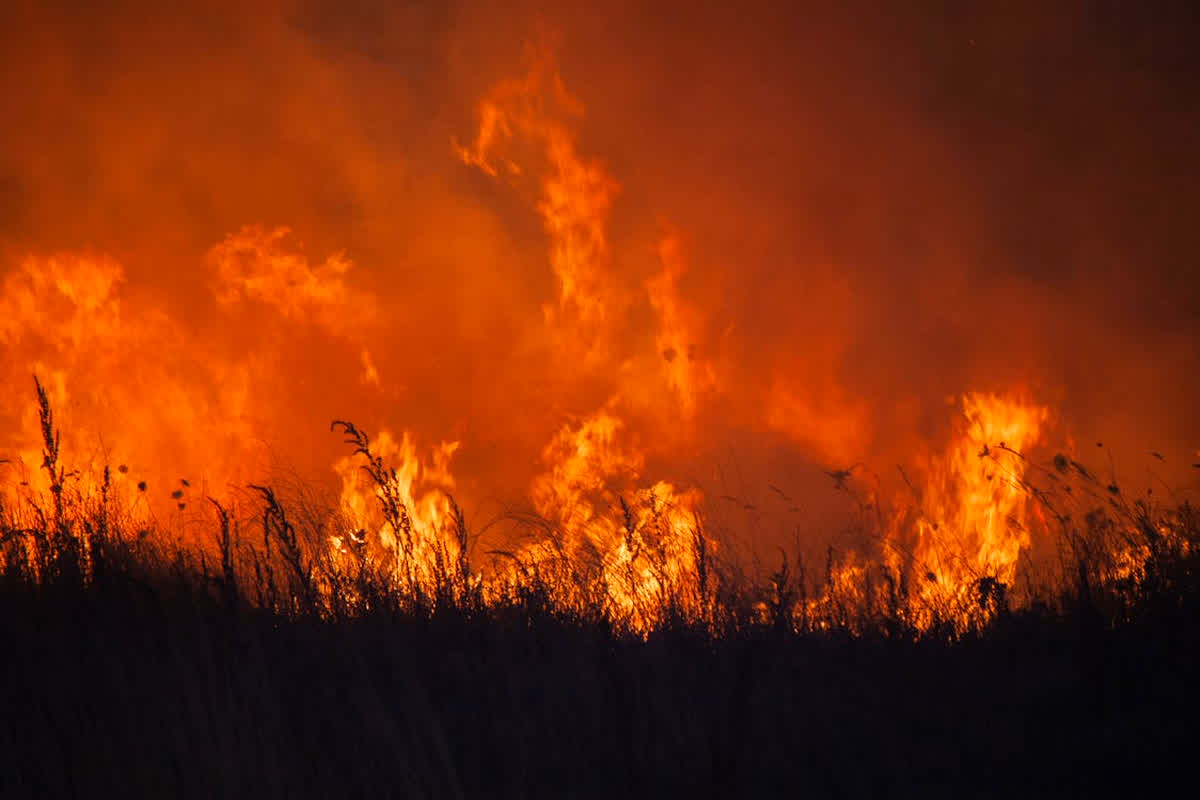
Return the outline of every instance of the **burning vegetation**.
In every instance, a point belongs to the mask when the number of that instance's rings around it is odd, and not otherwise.
[[[512,12],[363,8],[363,27],[320,3],[284,3],[286,13],[176,10],[137,33],[138,5],[80,22],[59,7],[0,13],[1,85],[24,110],[0,136],[0,376],[9,390],[0,414],[0,588],[14,609],[55,597],[157,596],[223,632],[263,629],[358,637],[382,620],[448,643],[449,672],[473,687],[466,652],[488,659],[541,630],[579,647],[569,673],[616,691],[587,664],[667,645],[712,668],[689,685],[740,694],[707,723],[759,731],[737,705],[783,724],[747,675],[785,693],[786,673],[755,674],[748,653],[791,659],[832,644],[923,654],[1067,627],[1085,650],[1107,636],[1152,637],[1195,607],[1198,467],[1196,288],[1179,267],[1200,247],[1181,176],[1198,176],[1170,65],[1176,39],[1138,44],[1139,69],[1116,61],[1103,37],[1138,26],[1086,7],[1072,26],[1032,5],[1007,19],[966,11],[908,30],[832,9],[795,18],[756,8],[735,21],[700,3],[684,19],[647,10]],[[409,788],[414,795],[463,794],[445,742],[470,740],[470,712],[413,749],[439,777]],[[1056,52],[1056,82],[1023,67]],[[620,59],[592,32],[621,38]],[[551,749],[558,732],[529,734]]]
[[[483,551],[455,497],[451,462],[459,443],[444,443],[423,458],[407,434],[399,441],[386,431],[373,439],[349,421],[332,423],[353,451],[334,464],[343,484],[337,500],[323,502],[300,486],[277,489],[251,483],[230,498],[196,493],[186,478],[169,494],[176,507],[168,523],[156,517],[143,480],[131,488],[125,465],[94,474],[67,468],[47,389],[35,379],[41,448],[39,473],[4,493],[3,567],[7,575],[35,581],[64,571],[88,584],[97,563],[118,553],[184,565],[205,585],[211,568],[229,596],[276,613],[336,619],[369,613],[381,606],[416,615],[451,609],[493,610],[528,605],[642,636],[681,623],[717,636],[759,624],[798,633],[842,631],[914,639],[927,635],[956,637],[984,630],[1000,616],[1037,607],[1067,610],[1076,590],[1103,595],[1109,625],[1120,625],[1145,591],[1156,590],[1165,564],[1191,560],[1198,530],[1190,502],[1158,504],[1151,493],[1131,501],[1079,462],[1061,453],[1043,465],[1029,455],[1049,414],[1044,407],[990,395],[963,396],[958,434],[944,453],[918,466],[922,492],[906,479],[907,496],[881,500],[876,486],[855,477],[856,470],[832,471],[835,487],[857,498],[859,549],[828,550],[823,578],[809,576],[801,549],[783,553],[779,568],[764,579],[748,574],[731,541],[707,524],[704,495],[663,481],[642,482],[643,456],[620,447],[621,420],[605,412],[561,429],[541,456],[547,468],[531,484],[532,511],[510,513],[492,524],[508,524],[507,547]]]
[[[9,381],[37,372],[39,407],[19,403],[6,417],[6,565],[40,574],[48,554],[45,535],[77,537],[81,555],[118,512],[122,531],[164,537],[208,564],[217,525],[220,562],[240,577],[272,575],[285,555],[310,611],[365,610],[378,592],[421,608],[442,602],[505,603],[534,591],[563,613],[584,614],[642,634],[678,620],[719,630],[756,618],[798,629],[866,626],[880,614],[909,632],[976,630],[1015,605],[1024,608],[1075,580],[1075,564],[1087,564],[1101,584],[1140,579],[1160,544],[1185,547],[1170,514],[1148,497],[1132,499],[1068,454],[1052,455],[1060,418],[1019,383],[1000,391],[967,390],[944,407],[942,434],[914,445],[894,472],[867,450],[870,442],[906,441],[874,432],[876,414],[837,377],[843,346],[826,345],[766,368],[774,377],[756,386],[736,357],[738,319],[700,303],[691,286],[686,233],[666,221],[645,250],[616,254],[609,229],[624,188],[600,159],[583,154],[577,131],[586,107],[564,84],[552,36],[524,50],[525,73],[493,84],[477,107],[477,133],[447,143],[446,154],[541,220],[551,296],[510,331],[507,356],[537,390],[520,401],[548,416],[549,425],[515,418],[511,436],[494,434],[480,408],[520,415],[500,382],[479,401],[453,402],[455,438],[430,446],[429,429],[382,430],[373,438],[350,422],[334,423],[354,452],[331,458],[341,494],[305,501],[305,537],[287,518],[285,492],[265,488],[296,456],[296,397],[336,378],[371,398],[411,394],[395,345],[458,353],[452,325],[404,323],[411,301],[355,285],[359,268],[342,252],[313,262],[288,228],[241,227],[209,248],[190,295],[206,295],[211,324],[169,312],[169,301],[132,282],[117,259],[84,252],[22,255],[5,274],[0,306]],[[782,538],[761,533],[762,517],[716,521],[711,490],[686,464],[715,457],[706,438],[733,425],[791,440],[799,463],[819,464],[834,481],[817,502],[841,508],[848,541],[797,541],[762,589],[751,575]],[[477,507],[497,469],[526,477],[525,494],[471,532],[461,492]],[[514,452],[489,462],[463,486],[459,455],[501,443]],[[243,532],[264,497],[263,535],[256,546]],[[48,428],[51,406],[68,412],[65,444]],[[811,555],[827,545],[824,579],[814,581]],[[630,283],[617,260],[638,262],[644,278]],[[295,378],[296,341],[308,351],[304,374]],[[836,282],[820,291],[835,305],[846,300]],[[758,515],[758,505],[726,493],[719,495]],[[280,598],[273,576],[264,600]],[[746,523],[761,526],[748,543]]]

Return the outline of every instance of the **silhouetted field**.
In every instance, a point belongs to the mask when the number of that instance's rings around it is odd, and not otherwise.
[[[982,633],[955,642],[785,633],[757,627],[716,637],[692,627],[667,628],[641,640],[595,624],[520,607],[396,614],[384,609],[351,619],[286,618],[236,603],[232,607],[187,575],[142,575],[122,564],[106,564],[87,587],[63,577],[37,585],[6,578],[0,608],[3,658],[0,795],[537,797],[646,796],[842,796],[1009,795],[1012,791],[1093,795],[1123,787],[1141,794],[1188,776],[1195,721],[1196,592],[1159,603],[1138,621],[1107,629],[1086,607],[1068,615],[1014,614]]]
[[[1133,578],[1103,582],[1082,558],[1054,595],[1013,609],[984,581],[978,591],[984,621],[914,627],[903,603],[889,611],[866,605],[819,619],[798,611],[810,589],[781,569],[766,587],[727,587],[691,611],[668,597],[650,629],[634,630],[607,609],[559,602],[554,585],[535,573],[485,595],[464,564],[448,563],[430,592],[385,579],[364,560],[339,569],[307,549],[279,498],[263,487],[255,557],[235,552],[230,513],[214,502],[213,556],[171,548],[109,507],[104,484],[97,503],[66,491],[52,420],[42,397],[49,501],[2,509],[0,796],[494,797],[1033,796],[1158,795],[1192,785],[1191,753],[1199,703],[1195,700],[1200,519],[1187,504],[1171,510],[1171,538],[1146,530],[1148,556]]]

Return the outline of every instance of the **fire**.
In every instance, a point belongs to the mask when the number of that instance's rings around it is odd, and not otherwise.
[[[583,529],[603,518],[597,511],[594,499],[607,488],[607,482],[617,478],[636,479],[643,463],[641,455],[624,452],[617,444],[617,436],[624,424],[610,412],[600,411],[573,428],[569,425],[564,425],[543,451],[542,458],[550,470],[536,478],[531,488],[531,496],[537,510],[549,519],[554,519],[572,529]]]
[[[432,599],[478,586],[492,602],[502,601],[508,587],[528,587],[530,579],[541,583],[556,606],[578,612],[601,607],[615,623],[643,633],[666,621],[666,613],[702,622],[711,599],[709,573],[716,545],[703,534],[700,513],[704,497],[698,490],[681,490],[665,480],[639,488],[643,457],[621,440],[622,422],[604,410],[576,425],[564,425],[543,451],[546,469],[529,487],[536,514],[535,537],[485,573],[468,568],[468,542],[461,515],[451,496],[456,486],[449,464],[460,443],[446,441],[421,459],[410,433],[398,440],[387,430],[369,441],[352,426],[346,429],[357,451],[334,464],[342,482],[340,504],[347,527],[330,535],[331,559],[343,570],[364,564],[406,596]]]
[[[63,449],[72,455],[76,478],[86,493],[96,490],[104,467],[111,466],[119,487],[148,479],[159,491],[187,476],[199,486],[208,475],[214,484],[240,475],[250,479],[256,456],[248,407],[246,365],[201,358],[195,366],[188,363],[210,345],[196,341],[163,311],[129,303],[123,291],[126,281],[122,266],[110,258],[66,254],[44,258],[28,257],[6,277],[0,297],[0,340],[11,354],[21,354],[4,364],[6,382],[12,387],[30,386],[31,374],[41,375],[64,436]],[[35,404],[26,402],[19,419],[8,420],[6,445],[17,451],[21,481],[44,490]],[[102,434],[90,422],[104,419],[108,429]]]
[[[632,437],[627,418],[661,418],[664,407],[691,418],[704,394],[718,386],[713,361],[698,354],[705,320],[679,286],[687,271],[681,236],[675,230],[662,236],[654,254],[657,270],[638,291],[612,280],[607,225],[620,185],[598,160],[580,154],[570,123],[583,115],[583,105],[566,91],[549,52],[530,50],[527,75],[498,83],[479,106],[479,133],[458,155],[490,176],[535,189],[530,202],[543,222],[557,298],[541,310],[549,354],[571,374],[608,373],[615,376],[610,400],[577,425],[564,425],[542,451],[543,473],[533,479],[528,493],[535,512],[553,526],[558,548],[573,559],[595,556],[594,588],[615,617],[640,630],[656,624],[650,608],[703,606],[694,578],[711,543],[700,534],[701,493],[661,479],[639,484],[649,451]],[[241,336],[254,337],[251,349],[175,320],[163,310],[162,298],[127,292],[125,269],[113,259],[66,255],[28,261],[5,277],[0,338],[23,358],[13,369],[32,369],[46,379],[71,451],[81,452],[102,423],[112,441],[75,478],[93,490],[104,468],[119,462],[118,482],[129,484],[135,501],[153,497],[146,513],[259,481],[271,469],[254,401],[277,390],[282,376],[273,373],[273,354],[285,352],[290,336],[312,329],[359,357],[361,385],[380,388],[385,382],[370,343],[385,320],[375,296],[354,287],[354,265],[342,252],[311,261],[289,228],[247,225],[210,247],[192,293],[208,300],[217,320],[246,320]],[[396,586],[431,596],[451,564],[465,563],[465,542],[450,463],[460,441],[447,442],[420,457],[411,431],[396,437],[386,430],[332,466],[341,483],[340,511],[346,522],[329,534],[330,558],[369,557]],[[632,355],[615,334],[633,313],[647,314],[652,323]],[[40,485],[38,442],[26,438],[19,450],[28,479]],[[27,411],[10,429],[34,432],[37,420]],[[521,559],[547,552],[544,540],[521,551]],[[143,392],[121,376],[135,376],[154,393]],[[158,495],[180,482],[194,491]],[[89,406],[79,389],[98,386]]]
[[[883,565],[920,610],[914,624],[981,619],[1020,583],[1021,567],[1052,528],[1107,524],[1077,499],[1066,524],[1034,489],[1028,451],[1047,443],[1051,412],[1018,389],[1048,383],[1046,397],[1089,397],[1082,370],[1064,386],[1057,364],[1093,362],[1083,350],[1031,356],[1023,331],[1049,331],[1046,348],[1111,341],[1110,318],[1071,309],[1012,275],[978,271],[962,257],[994,243],[973,212],[956,232],[957,193],[948,212],[928,194],[966,174],[956,163],[926,165],[928,155],[962,149],[918,144],[927,127],[876,114],[876,99],[838,87],[818,126],[797,117],[738,116],[758,96],[772,112],[811,105],[776,102],[773,69],[748,93],[715,52],[705,92],[587,62],[583,48],[530,45],[516,70],[492,75],[490,58],[449,43],[445,78],[429,93],[323,61],[325,50],[280,29],[251,60],[279,64],[278,80],[257,84],[237,62],[183,74],[194,85],[129,70],[104,82],[114,102],[62,103],[80,123],[82,149],[54,114],[29,119],[30,131],[60,133],[72,146],[44,154],[35,134],[9,143],[38,167],[0,174],[0,201],[30,199],[29,232],[4,227],[0,266],[0,375],[13,398],[31,398],[31,375],[43,382],[70,465],[69,490],[87,498],[103,491],[137,513],[140,528],[186,529],[209,497],[251,514],[245,487],[295,475],[332,492],[320,557],[352,561],[360,549],[396,586],[435,594],[450,567],[503,598],[504,582],[538,568],[565,607],[597,605],[632,630],[653,628],[667,608],[704,618],[718,536],[749,540],[755,559],[791,538],[797,515],[824,501],[808,477],[833,475],[838,492],[871,484],[850,527],[882,548]],[[36,403],[14,400],[0,408],[0,486],[9,509],[48,489]],[[839,597],[888,582],[866,547],[830,561],[828,590]],[[727,524],[708,501],[749,491],[770,481],[788,510]],[[319,433],[336,416],[382,432],[349,457]],[[1127,528],[1135,503],[1071,466],[1058,480],[1082,482]],[[974,332],[970,308],[1004,306],[1017,320],[995,341]],[[481,513],[476,551],[498,555],[497,566],[473,562],[463,508],[486,508],[514,531]],[[211,105],[248,124],[197,136],[196,111]],[[881,118],[896,132],[896,151],[864,152]],[[1135,574],[1146,553],[1111,547],[1117,576]],[[944,412],[961,418],[949,446],[937,435]],[[1098,384],[1153,385],[1119,378],[1121,358]],[[836,132],[859,117],[871,122],[854,137]],[[911,485],[892,486],[897,461]],[[802,607],[830,610],[829,596]],[[1088,425],[1107,414],[1096,401]],[[1169,405],[1168,392],[1142,393]],[[1064,406],[1052,418],[1075,422]]]
[[[550,541],[540,540],[516,553],[516,561],[536,563],[544,569],[562,561],[591,564],[595,574],[582,578],[577,572],[559,584],[560,601],[581,604],[589,593],[598,592],[614,615],[639,630],[655,624],[650,608],[664,608],[664,599],[696,609],[701,603],[691,583],[696,572],[695,552],[704,548],[698,514],[703,495],[696,489],[681,490],[661,479],[647,489],[637,487],[647,452],[618,438],[628,431],[621,411],[658,411],[663,397],[647,393],[645,371],[613,363],[613,331],[636,298],[612,283],[608,266],[607,218],[620,185],[598,161],[581,157],[564,118],[579,118],[583,105],[566,90],[549,51],[528,50],[529,69],[524,78],[499,82],[480,105],[480,128],[472,146],[456,148],[463,161],[498,179],[503,173],[512,180],[541,175],[536,203],[549,241],[549,262],[558,284],[558,304],[544,308],[546,335],[556,356],[572,371],[610,369],[621,377],[609,402],[577,425],[563,425],[542,452],[546,471],[532,480],[530,495],[535,511],[552,526]],[[661,270],[645,282],[645,302],[658,322],[652,371],[686,418],[694,412],[700,393],[714,389],[718,381],[712,363],[698,357],[700,318],[678,289],[686,268],[679,236],[670,233],[660,240],[657,254]],[[534,144],[536,158],[518,161],[521,142]]]
[[[231,488],[262,480],[273,460],[266,438],[273,433],[262,401],[284,381],[274,367],[291,331],[313,325],[361,361],[360,382],[377,386],[381,380],[367,344],[378,316],[373,298],[350,287],[345,278],[353,265],[338,253],[317,264],[310,264],[287,230],[246,227],[216,244],[206,256],[207,280],[197,280],[194,292],[210,298],[217,323],[255,318],[253,349],[226,339],[220,331],[191,327],[168,313],[161,298],[131,290],[124,267],[113,258],[76,254],[25,257],[0,285],[0,342],[12,356],[1,365],[8,386],[27,386],[35,373],[47,387],[81,492],[94,495],[107,465],[117,490],[137,499],[150,498],[143,510],[161,515],[176,513],[204,494],[225,498]],[[23,403],[21,413],[4,419],[5,450],[14,450],[19,482],[44,491],[35,404]],[[187,481],[185,496],[176,496],[182,481]]]
[[[912,531],[905,531],[901,518],[892,523],[890,563],[899,571],[907,558],[917,572],[918,595],[922,605],[919,622],[928,623],[937,614],[956,621],[970,619],[975,610],[986,609],[992,593],[1002,592],[1015,584],[1019,559],[1032,546],[1031,531],[1037,512],[1037,501],[1026,482],[1027,450],[1037,444],[1049,419],[1049,410],[1028,400],[988,393],[969,393],[961,397],[961,422],[955,438],[940,456],[926,460],[921,469],[920,494]]]
[[[613,617],[637,630],[647,630],[664,621],[659,615],[669,607],[683,615],[699,619],[707,602],[703,559],[713,544],[704,537],[699,516],[704,496],[696,489],[680,490],[670,483],[659,480],[647,489],[636,486],[645,462],[639,452],[621,446],[622,423],[609,412],[601,411],[576,426],[565,425],[542,453],[548,470],[534,480],[530,493],[538,513],[554,525],[552,549],[542,540],[526,550],[521,556],[539,561],[558,554],[571,564],[590,564],[595,570],[591,586],[570,585],[568,602],[585,598],[589,588],[597,587]]]
[[[462,161],[498,178],[501,173],[498,162],[510,178],[542,174],[537,186],[536,207],[550,242],[549,262],[558,283],[558,303],[542,308],[550,336],[575,335],[571,357],[582,356],[586,364],[594,366],[608,356],[605,338],[610,322],[624,300],[610,283],[605,268],[608,256],[607,218],[620,186],[598,161],[580,156],[572,133],[562,117],[579,117],[583,105],[567,91],[554,65],[553,52],[528,47],[526,57],[530,68],[522,78],[500,81],[479,105],[480,127],[472,145],[455,147]],[[526,164],[504,151],[533,145],[537,154]]]
[[[460,443],[447,441],[434,448],[426,459],[421,459],[411,435],[406,431],[399,441],[387,430],[369,442],[370,453],[358,452],[341,458],[333,465],[342,482],[340,504],[350,529],[332,535],[330,543],[336,553],[361,547],[377,566],[381,565],[388,580],[406,594],[432,598],[445,586],[456,566],[465,563],[465,542],[461,540],[451,494],[456,485],[449,465]]]
[[[362,368],[360,381],[377,387],[381,382],[378,370],[365,342],[376,324],[379,313],[375,297],[350,287],[347,276],[353,266],[343,253],[332,254],[321,263],[311,265],[292,241],[292,231],[284,226],[269,231],[256,226],[248,226],[227,237],[209,251],[208,261],[213,273],[212,288],[220,307],[228,312],[245,313],[245,303],[259,303],[275,309],[287,321],[320,326],[332,337],[345,340],[358,350]]]

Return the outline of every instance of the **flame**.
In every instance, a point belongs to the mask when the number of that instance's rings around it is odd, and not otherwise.
[[[558,284],[557,304],[542,307],[549,336],[574,335],[568,358],[583,357],[585,364],[594,366],[608,357],[605,333],[623,301],[609,281],[606,265],[608,257],[607,218],[620,186],[598,160],[582,158],[577,149],[574,135],[562,117],[580,117],[584,106],[567,91],[555,66],[552,50],[530,47],[525,51],[529,67],[524,77],[500,81],[479,105],[480,127],[472,145],[454,147],[465,164],[479,168],[492,177],[501,177],[498,159],[510,177],[541,174],[536,205],[550,242],[549,262]],[[516,154],[509,156],[504,153],[532,143],[537,152],[523,163]]]
[[[126,282],[123,267],[110,258],[65,254],[44,258],[28,257],[6,277],[0,297],[0,340],[9,351],[23,355],[4,364],[8,386],[28,386],[31,372],[41,376],[63,433],[63,448],[71,454],[79,479],[94,490],[104,465],[113,466],[119,484],[132,483],[135,478],[154,480],[158,487],[177,485],[181,476],[220,485],[239,476],[248,480],[259,462],[247,386],[252,361],[239,364],[203,357],[208,345],[195,340],[160,309],[126,305],[122,290]],[[17,452],[23,483],[44,490],[36,406],[29,400],[16,424],[6,427],[11,439],[4,443]],[[109,426],[103,437],[88,421],[105,420]]]
[[[703,535],[699,516],[704,496],[696,489],[681,490],[667,481],[657,481],[647,489],[636,486],[645,462],[640,452],[621,443],[622,422],[603,409],[575,426],[565,424],[546,447],[542,457],[549,469],[534,480],[530,493],[539,515],[555,524],[553,547],[537,541],[521,555],[541,564],[558,556],[570,564],[590,564],[597,569],[593,581],[614,619],[644,633],[664,621],[660,615],[671,608],[686,618],[701,619],[707,602],[703,557],[716,546]],[[589,586],[567,584],[567,606],[586,600]]]
[[[512,561],[556,571],[568,555],[580,574],[562,574],[560,602],[580,607],[593,600],[638,631],[660,622],[649,598],[664,598],[701,617],[707,601],[705,498],[718,496],[725,453],[752,463],[746,485],[831,469],[839,488],[904,461],[913,487],[872,487],[868,520],[882,537],[887,568],[907,575],[927,626],[937,615],[976,620],[981,587],[1011,587],[1054,515],[1032,502],[1026,451],[1043,443],[1052,414],[1017,389],[1049,383],[1044,398],[1085,398],[1074,408],[1055,408],[1054,419],[1104,420],[1110,386],[1166,387],[1187,373],[1195,337],[1158,335],[1144,345],[1162,358],[1090,358],[1120,340],[1097,290],[1103,269],[1072,286],[1080,300],[1064,308],[1061,289],[1030,285],[1021,269],[994,269],[1009,257],[957,182],[965,172],[940,137],[922,145],[927,126],[842,83],[810,87],[823,123],[815,126],[780,110],[816,106],[778,101],[775,69],[741,79],[740,59],[715,51],[682,63],[713,71],[697,84],[637,71],[638,60],[590,59],[552,40],[528,46],[515,74],[487,71],[495,51],[471,55],[455,30],[442,54],[457,61],[428,92],[329,54],[321,37],[255,18],[243,37],[211,42],[213,69],[169,52],[122,46],[117,71],[48,20],[11,73],[22,91],[42,92],[28,75],[50,74],[46,100],[6,130],[0,206],[29,211],[0,226],[0,374],[13,398],[28,397],[31,373],[44,383],[79,494],[107,491],[163,529],[180,529],[205,495],[223,499],[292,469],[341,492],[328,531],[332,558],[350,558],[360,538],[390,578],[428,593],[464,549],[455,492],[482,507],[495,491],[504,510],[531,508],[540,537],[485,543]],[[36,403],[14,400],[0,408],[0,487],[19,496],[48,491]],[[382,484],[319,435],[330,417],[358,419],[383,432],[370,444],[389,465]],[[1119,431],[1129,441],[1149,430],[1189,452],[1180,392],[1136,391],[1153,422]],[[830,567],[829,590],[842,597],[882,576],[849,555]],[[1014,318],[1002,337],[976,332],[974,309],[1003,307]],[[792,518],[738,529],[766,549],[787,537]],[[954,393],[961,423],[949,447],[938,436],[944,394]],[[1131,575],[1146,556],[1112,544],[1115,575]],[[380,493],[393,493],[407,521],[379,509]],[[787,487],[798,514],[819,491]],[[649,48],[664,69],[681,42]],[[1100,376],[1060,370],[1059,363],[1095,363]],[[191,46],[191,38],[174,33],[143,44]],[[280,72],[261,82],[241,61]],[[197,126],[196,109],[228,124]],[[1029,347],[1029,331],[1047,331],[1042,348]],[[1107,241],[1078,246],[1108,256]],[[985,272],[968,265],[989,249]],[[1079,206],[1052,192],[1056,209]],[[149,57],[155,70],[127,69]]]
[[[921,470],[921,496],[914,524],[915,542],[909,548],[910,535],[899,518],[893,523],[891,563],[899,572],[902,554],[909,555],[919,574],[917,595],[922,603],[919,624],[929,624],[938,613],[943,620],[968,621],[976,611],[987,611],[988,597],[979,594],[1015,585],[1019,558],[1032,546],[1031,531],[1038,514],[1036,499],[1026,481],[1026,450],[1037,444],[1050,417],[1049,409],[1018,396],[973,392],[961,396],[961,425],[956,437],[939,457],[927,459]]]
[[[644,462],[640,454],[627,452],[618,446],[617,435],[624,425],[616,416],[602,409],[575,427],[564,425],[543,451],[542,459],[550,467],[549,471],[537,477],[531,488],[531,497],[537,510],[549,519],[554,519],[572,529],[583,529],[596,523],[599,517],[593,497],[608,488],[608,482],[618,477],[636,480]]]
[[[681,490],[661,479],[648,488],[637,486],[646,461],[646,451],[620,437],[629,428],[617,408],[654,412],[663,399],[645,391],[644,371],[625,365],[614,370],[622,377],[608,403],[576,425],[564,424],[545,447],[541,459],[548,469],[531,482],[530,497],[537,513],[553,525],[552,542],[538,541],[517,553],[517,560],[548,566],[560,561],[593,563],[604,604],[616,617],[643,631],[653,626],[651,599],[688,597],[693,612],[700,601],[688,582],[696,573],[695,559],[702,494],[696,489]],[[549,240],[549,263],[558,283],[558,304],[543,309],[547,336],[557,357],[574,371],[603,369],[613,358],[612,330],[635,299],[612,284],[608,267],[607,218],[620,185],[598,161],[582,158],[562,117],[579,118],[584,106],[565,89],[550,51],[528,49],[529,69],[523,78],[499,82],[479,106],[480,126],[472,146],[456,148],[463,161],[494,177],[524,178],[541,174],[536,205]],[[693,415],[700,393],[716,387],[716,373],[711,363],[697,358],[701,319],[681,294],[678,283],[686,271],[680,236],[672,232],[661,239],[656,253],[662,270],[645,282],[645,299],[658,323],[652,371],[686,416]],[[581,605],[588,590],[576,577],[560,585],[563,602]],[[539,158],[517,159],[518,140],[534,144]]]
[[[346,277],[353,265],[342,253],[331,254],[323,263],[312,265],[291,241],[292,231],[286,227],[267,230],[257,226],[248,226],[227,237],[209,251],[208,258],[213,274],[213,291],[220,305],[229,311],[240,302],[253,301],[273,307],[286,319],[313,323],[339,334],[347,331],[349,326],[365,326],[375,314],[374,298],[350,289]]]
[[[201,495],[225,496],[230,488],[263,479],[273,461],[267,442],[270,426],[261,403],[281,381],[274,364],[287,344],[286,331],[313,324],[359,355],[362,383],[379,385],[379,374],[366,343],[376,318],[374,299],[350,288],[344,280],[352,265],[340,254],[311,266],[284,229],[246,227],[211,248],[207,258],[209,294],[219,319],[245,319],[253,303],[268,310],[255,316],[259,326],[251,349],[224,340],[219,331],[192,328],[166,312],[162,298],[130,291],[124,267],[112,258],[69,253],[23,259],[0,286],[0,343],[19,358],[5,359],[3,376],[10,386],[26,386],[34,372],[46,385],[81,492],[95,493],[107,465],[119,488],[127,488],[147,513],[173,514]],[[30,400],[17,418],[5,419],[3,448],[15,451],[21,485],[44,491],[36,407]],[[182,480],[195,489],[176,497]]]
[[[340,458],[333,466],[341,481],[340,505],[349,524],[347,529],[331,537],[330,543],[336,554],[347,548],[347,542],[371,546],[370,557],[383,565],[388,578],[405,593],[433,597],[446,582],[448,574],[464,558],[463,543],[453,526],[455,519],[450,496],[456,485],[449,466],[460,442],[443,442],[432,449],[427,458],[421,459],[412,436],[406,431],[398,442],[391,432],[384,430],[370,443],[371,451],[386,466],[383,475],[372,475],[364,466],[362,454],[358,453]],[[388,515],[387,497],[390,492],[397,501],[396,513]]]

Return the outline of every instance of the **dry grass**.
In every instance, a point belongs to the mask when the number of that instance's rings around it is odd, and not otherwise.
[[[961,608],[933,608],[935,624],[920,627],[912,576],[830,549],[817,576],[799,556],[781,551],[762,579],[714,551],[701,517],[694,517],[689,574],[668,574],[653,515],[623,503],[624,531],[660,587],[623,610],[612,605],[599,551],[565,545],[563,532],[537,517],[517,519],[542,547],[492,554],[503,567],[486,580],[469,557],[472,537],[457,505],[429,582],[412,569],[411,515],[368,437],[348,422],[336,424],[364,459],[396,543],[389,552],[364,533],[336,551],[328,546],[330,513],[267,486],[251,486],[238,509],[210,501],[209,545],[185,548],[141,524],[111,498],[107,476],[88,492],[64,464],[51,408],[38,385],[45,469],[51,491],[0,508],[0,625],[5,657],[3,796],[92,794],[105,789],[143,795],[611,796],[692,793],[698,796],[806,791],[854,796],[1046,788],[1060,770],[1075,770],[1074,790],[1134,786],[1170,775],[1177,726],[1190,725],[1195,627],[1200,516],[1188,502],[1160,506],[1126,497],[1082,466],[1057,459],[1026,487],[1061,529],[1056,567],[1039,589],[1014,602],[1014,589],[983,575],[973,588],[971,626],[953,623]],[[1078,771],[1106,762],[1109,773]]]

